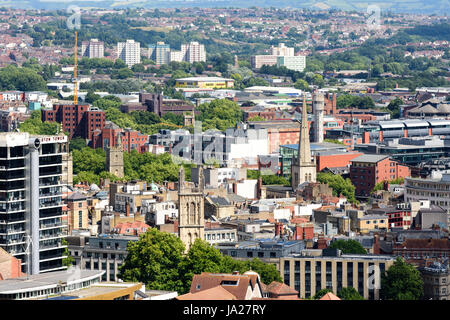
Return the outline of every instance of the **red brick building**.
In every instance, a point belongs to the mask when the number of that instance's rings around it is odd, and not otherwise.
[[[316,167],[318,172],[319,172],[326,168],[334,168],[345,167],[349,165],[353,159],[359,156],[363,155],[363,153],[357,152],[342,152],[340,153],[331,151],[329,152],[318,153],[316,156]]]
[[[104,127],[106,119],[105,112],[97,108],[94,108],[87,104],[54,104],[52,110],[42,110],[42,121],[55,122],[60,123],[65,131],[69,132],[70,138],[77,137],[81,137],[85,139],[92,140],[95,129],[101,129]]]
[[[127,152],[131,152],[131,150],[135,150],[140,153],[146,152],[146,146],[149,141],[149,136],[141,133],[139,131],[128,129],[122,129],[113,123],[108,121],[107,124],[101,129],[96,130],[93,136],[92,145],[93,148],[100,148],[113,147],[117,145],[119,137],[120,137],[123,150]]]
[[[6,251],[4,249],[0,248],[0,281],[2,280],[15,278],[24,276],[25,275],[21,270],[21,260],[14,257]]]
[[[393,250],[393,255],[402,257],[409,263],[411,263],[417,266],[424,266],[433,261],[442,261],[448,258],[450,254],[450,239],[407,239],[403,242],[394,245]]]
[[[397,161],[390,160],[389,156],[383,155],[365,154],[351,160],[350,173],[350,178],[355,188],[355,195],[364,197],[369,196],[376,184],[383,181],[390,181],[402,177],[408,177],[412,174],[408,167],[401,165]]]

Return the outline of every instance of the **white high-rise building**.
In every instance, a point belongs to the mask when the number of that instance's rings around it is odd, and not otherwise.
[[[89,41],[83,41],[82,44],[82,57],[97,58],[103,58],[104,56],[104,42],[100,41],[97,39],[92,39]]]
[[[284,43],[280,43],[278,47],[271,46],[271,55],[278,56],[294,56],[294,48],[292,47],[286,47]]]
[[[181,47],[181,51],[183,55],[184,59],[183,60],[190,63],[199,62],[206,62],[206,53],[204,45],[197,42],[191,42],[188,44],[183,44]]]
[[[138,64],[141,62],[140,43],[133,40],[128,40],[125,42],[119,42],[117,45],[117,57],[125,62],[130,69],[134,64]]]
[[[288,69],[301,72],[306,68],[306,56],[302,56],[298,55],[300,56],[278,56],[277,59],[277,67],[281,67],[283,66],[287,68]]]
[[[64,165],[64,158],[67,159],[68,145],[68,138],[64,135],[53,136],[31,135],[26,132],[1,132],[0,137],[0,156],[1,160],[0,177],[0,247],[22,261],[22,271],[32,275],[40,273],[65,269],[63,262],[65,256],[63,240],[67,235],[67,214],[63,211]]]

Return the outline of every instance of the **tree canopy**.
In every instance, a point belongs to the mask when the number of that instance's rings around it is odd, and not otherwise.
[[[19,125],[19,130],[22,132],[27,132],[31,134],[42,135],[54,135],[58,134],[61,125],[56,122],[42,122],[41,117],[41,110],[36,110],[32,112],[31,117]]]
[[[381,275],[381,284],[380,297],[384,300],[418,300],[422,298],[424,294],[423,281],[418,270],[413,265],[406,262],[400,257],[397,257],[394,263],[386,272],[387,273]]]
[[[345,287],[338,291],[337,295],[340,299],[345,300],[364,300],[364,299],[355,288],[351,287]]]
[[[339,249],[345,254],[367,254],[367,252],[361,244],[357,241],[352,239],[344,240],[340,239],[332,242],[328,248]]]
[[[356,203],[355,192],[355,187],[349,178],[345,179],[339,175],[335,175],[331,173],[325,173],[319,172],[317,175],[317,181],[323,183],[327,183],[333,190],[333,194],[336,196],[342,195],[346,197],[348,202],[352,203]]]
[[[19,67],[12,65],[7,66],[7,67],[0,69],[0,90],[8,90],[31,91],[46,90],[47,88],[46,82],[41,75],[38,74],[34,69]]]
[[[127,257],[120,270],[120,278],[126,281],[139,281],[145,283],[150,289],[169,290],[176,290],[180,295],[189,292],[193,276],[202,272],[223,273],[231,273],[236,270],[241,273],[252,270],[259,274],[262,282],[269,285],[272,281],[281,281],[281,277],[274,264],[267,264],[256,258],[249,261],[236,260],[228,256],[222,256],[219,250],[203,240],[197,238],[188,252],[184,255],[184,245],[178,237],[152,228],[142,235],[137,242],[129,244]]]
[[[202,122],[203,130],[212,129],[225,130],[230,127],[234,127],[239,121],[242,121],[242,112],[239,106],[234,102],[227,99],[218,99],[208,103],[201,104],[197,109],[200,113],[197,118]]]

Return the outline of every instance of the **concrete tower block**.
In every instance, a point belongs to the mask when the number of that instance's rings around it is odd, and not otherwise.
[[[319,143],[323,142],[324,134],[324,128],[323,124],[324,120],[324,95],[321,93],[315,93],[313,96],[313,101],[314,123],[314,142]]]

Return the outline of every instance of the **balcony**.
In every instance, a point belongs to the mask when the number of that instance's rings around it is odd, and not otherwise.
[[[58,202],[43,203],[39,205],[40,210],[41,209],[45,208],[45,209],[57,207],[60,207],[64,205],[62,201],[56,201]]]
[[[62,232],[57,232],[59,233],[54,233],[46,235],[40,235],[40,241],[48,240],[57,239],[61,238],[66,237],[66,236],[67,235]]]

